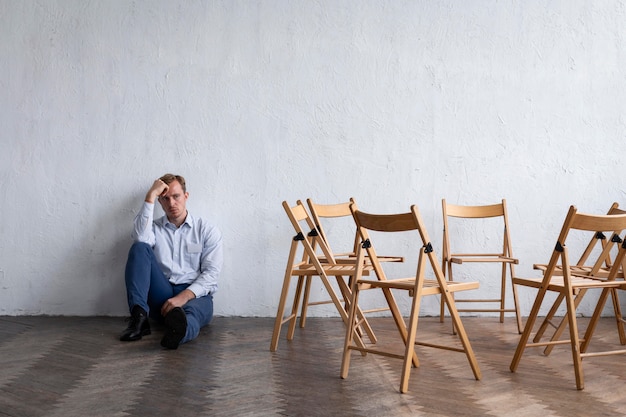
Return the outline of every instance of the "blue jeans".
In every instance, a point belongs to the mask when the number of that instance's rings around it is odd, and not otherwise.
[[[161,307],[164,302],[178,294],[187,288],[189,284],[171,284],[160,269],[152,249],[147,243],[137,242],[132,245],[129,253],[125,271],[125,278],[128,303],[130,311],[136,305],[142,307],[153,319],[162,322],[163,318],[160,313]],[[189,300],[182,308],[186,314],[187,324],[186,334],[180,343],[184,343],[194,339],[199,333],[200,329],[211,321],[213,314],[213,299],[210,294],[206,296]]]

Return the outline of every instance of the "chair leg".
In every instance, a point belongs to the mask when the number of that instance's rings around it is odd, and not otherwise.
[[[300,328],[304,328],[306,323],[307,312],[309,303],[310,290],[312,281],[312,276],[307,276],[305,283],[303,301],[302,299],[302,304],[300,318]]]
[[[590,343],[591,339],[603,310],[604,310],[609,293],[613,295],[614,291],[610,288],[604,288],[601,293],[598,299],[597,304],[595,308],[592,316],[589,322],[582,342],[580,348],[580,352],[586,352]]]
[[[393,317],[394,321],[404,343],[406,344],[408,339],[408,333],[405,321],[398,307],[396,302],[390,289],[386,288],[382,288],[382,290]],[[412,358],[412,362],[414,367],[419,367],[419,361],[417,355],[413,349]]]
[[[508,267],[510,279],[512,291],[515,314],[518,331],[519,334],[521,334],[523,330],[522,316],[520,311],[519,300],[517,289],[517,286],[513,282],[513,267],[511,263],[506,264],[507,269]],[[505,264],[502,265],[505,266]],[[504,304],[503,307],[504,309]]]
[[[569,326],[572,355],[576,381],[577,390],[584,390],[584,377],[582,365],[582,359],[580,355],[580,344],[577,324],[575,304],[571,290],[567,284],[567,279],[565,290],[566,292],[565,299],[567,307],[567,317]]]
[[[408,390],[408,384],[412,365],[412,361],[411,359],[415,353],[415,348],[416,336],[420,305],[422,294],[422,289],[420,285],[416,294],[414,294],[412,302],[411,313],[409,319],[407,339],[406,338],[402,374],[401,372],[400,392],[405,394]]]
[[[444,306],[448,306],[448,311],[452,316],[452,312],[451,312],[449,307],[449,303],[447,303],[445,298],[443,294],[442,293],[441,298],[442,310],[444,310]],[[449,273],[449,277],[448,281],[453,281],[452,270],[452,263],[449,263],[448,268]],[[452,320],[451,328],[452,332],[453,335],[457,335],[457,332],[455,326],[454,320]],[[451,293],[450,297],[451,297],[454,302],[454,293]]]
[[[349,322],[348,313],[345,309],[334,290],[329,281],[328,276],[324,273],[320,272],[319,276],[325,288],[331,299],[342,319],[345,325],[347,326]],[[354,335],[354,339],[356,344],[360,347],[365,348],[365,345],[362,339],[359,335]],[[355,307],[358,309],[358,305]]]
[[[511,283],[514,302],[514,306],[515,310],[518,332],[520,335],[523,331],[522,315],[520,311],[520,306],[518,294],[516,285],[513,282],[511,278]]]
[[[360,323],[359,329],[359,334],[362,336],[362,332],[360,328],[362,326],[367,334],[369,339],[372,344],[376,344],[377,340],[373,330],[361,308],[357,304],[357,316]],[[349,285],[350,281],[346,282],[343,276],[336,276],[337,282],[341,292],[346,310],[348,310],[350,305],[350,290]]]
[[[530,313],[519,341],[510,366],[511,372],[515,372],[518,367],[535,324],[541,305],[546,293],[546,288],[540,288],[534,302]]]
[[[443,291],[442,296],[445,300],[452,318],[453,326],[462,344],[465,353],[476,380],[480,380],[482,376],[477,360],[462,322],[451,293],[447,291]]]
[[[541,339],[547,328],[551,323],[555,315],[563,300],[564,296],[563,294],[559,293],[553,304],[536,333],[533,340],[534,343],[538,343]]]
[[[289,283],[290,277],[285,277],[277,311],[274,326],[270,347],[270,351],[272,352],[276,351],[280,334],[280,330],[282,325],[283,320],[284,310],[286,299],[289,287]]]
[[[500,308],[500,323],[504,323],[504,315],[506,291],[507,265],[503,261],[502,265],[501,284]]]
[[[443,264],[442,269],[444,277],[448,277],[449,274],[449,276],[448,281],[452,281],[452,270],[451,265],[448,265],[444,260]],[[441,297],[440,300],[440,322],[442,323],[444,322],[445,312],[445,302],[443,297]]]
[[[619,337],[621,345],[626,345],[626,333],[624,327],[624,322],[622,316],[619,298],[618,294],[616,289],[613,289],[611,294],[614,308],[616,323],[618,330]]]
[[[290,314],[286,319],[284,315],[287,298],[289,292],[291,280],[290,270],[287,270],[284,279],[276,315],[272,337],[269,351],[274,352],[277,348],[281,330],[283,324],[288,321],[295,324],[295,315],[297,312],[296,297],[294,300],[295,312],[293,308]]]
[[[561,320],[550,340],[554,342],[559,340],[566,327],[568,322],[564,316]],[[581,302],[587,290],[585,289],[581,289],[574,299],[575,309],[577,309]],[[556,299],[551,311],[554,310],[553,317],[561,303],[564,298],[564,294],[559,294],[558,298]],[[548,356],[556,345],[552,344],[547,346],[544,350],[544,355]]]
[[[347,378],[350,364],[351,347],[353,343],[354,334],[357,326],[356,319],[356,312],[358,303],[359,289],[356,287],[352,295],[348,311],[348,323],[346,323],[346,334],[344,342],[342,361],[340,372],[340,377],[343,379]]]
[[[292,278],[292,269],[296,256],[298,243],[294,240],[291,245],[281,291],[272,337],[270,345],[270,351],[272,352],[276,351],[282,326],[287,321],[292,321],[295,326],[295,322],[297,313],[297,304],[298,297],[295,298],[293,305],[295,306],[292,310],[290,315],[286,318],[284,316],[284,312]],[[293,337],[293,331],[290,336]]]
[[[289,326],[287,336],[287,340],[293,340],[294,335],[295,331],[297,318],[297,314],[302,293],[303,288],[306,282],[306,281],[310,280],[310,276],[299,276],[296,288],[293,299],[292,310],[289,321]]]

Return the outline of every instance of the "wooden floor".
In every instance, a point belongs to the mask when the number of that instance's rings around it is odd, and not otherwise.
[[[463,318],[483,374],[482,381],[475,381],[464,356],[460,353],[417,347],[421,365],[412,371],[409,394],[398,394],[400,361],[373,355],[361,356],[354,354],[348,379],[339,378],[340,359],[344,332],[343,324],[337,319],[309,318],[306,329],[298,329],[293,342],[287,342],[282,335],[277,353],[268,352],[273,319],[264,318],[215,318],[196,340],[171,352],[158,346],[163,329],[154,329],[153,334],[137,342],[119,342],[116,337],[125,326],[123,318],[98,317],[82,318],[54,317],[0,317],[0,416],[406,416],[607,416],[626,415],[626,356],[589,358],[584,361],[586,387],[584,391],[576,391],[570,351],[560,346],[547,358],[537,349],[527,350],[517,373],[510,373],[509,366],[518,338],[513,318],[501,324],[494,318]],[[451,339],[449,323],[441,324],[434,318],[421,318],[420,338]],[[604,319],[592,345],[595,350],[618,343],[612,319]],[[375,319],[378,337],[395,336],[390,319]]]

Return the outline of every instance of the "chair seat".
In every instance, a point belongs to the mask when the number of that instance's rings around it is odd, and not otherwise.
[[[616,281],[608,282],[605,280],[571,275],[571,286],[574,290],[598,288],[618,288],[625,285],[624,281]],[[543,284],[543,278],[524,278],[514,277],[512,281],[516,284],[537,288],[541,288]],[[547,287],[548,291],[562,292],[565,287],[564,276],[552,276],[549,284]]]
[[[356,261],[356,257],[351,254],[340,254],[335,256],[334,262],[340,264],[352,264]],[[378,259],[382,262],[404,262],[404,257],[396,256],[379,256]],[[321,262],[325,262],[327,260],[321,256],[320,258],[319,258]],[[366,263],[370,263],[369,259],[366,258],[365,261]]]
[[[322,267],[326,274],[326,275],[331,276],[341,275],[348,276],[354,275],[356,269],[354,263],[350,264],[343,264],[339,265],[335,264],[325,264],[321,263]],[[303,264],[293,269],[293,275],[301,276],[316,275],[317,273],[317,269],[315,265],[306,263],[308,264]],[[372,269],[371,265],[365,265],[363,273],[365,275],[369,275],[369,273]]]
[[[599,268],[594,272],[592,266],[582,265],[574,265],[570,267],[570,271],[573,275],[586,277],[598,279],[603,279],[607,278],[610,271],[610,267],[603,267]],[[540,271],[545,272],[547,268],[547,264],[534,264],[533,268]],[[563,271],[561,267],[559,266],[555,268],[554,274],[562,275]],[[624,272],[619,272],[616,278],[624,278]]]
[[[505,257],[497,254],[486,256],[484,254],[478,255],[473,255],[469,254],[467,255],[457,256],[450,258],[450,262],[457,264],[462,264],[465,262],[493,262],[519,264],[519,260],[517,258]]]
[[[366,280],[361,279],[357,282],[363,287],[370,288],[391,288],[412,291],[415,286],[415,278],[400,278],[382,281]],[[448,292],[465,291],[479,288],[479,282],[468,282],[446,281],[448,288]],[[436,279],[425,279],[422,291],[422,295],[432,295],[441,294],[441,287]]]

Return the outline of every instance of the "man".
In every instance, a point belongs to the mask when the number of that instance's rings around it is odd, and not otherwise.
[[[120,341],[135,341],[151,333],[148,317],[165,324],[165,333],[161,341],[162,346],[169,349],[177,349],[179,345],[194,339],[199,333],[200,329],[211,321],[213,314],[213,295],[219,286],[217,282],[223,262],[222,238],[220,230],[202,218],[193,216],[185,209],[189,194],[186,189],[185,179],[180,175],[166,174],[154,182],[148,191],[141,209],[134,219],[133,244],[130,250],[126,266],[125,277],[128,303],[131,314],[128,327],[121,334]],[[154,221],[153,217],[155,202],[157,198],[166,215]]]

